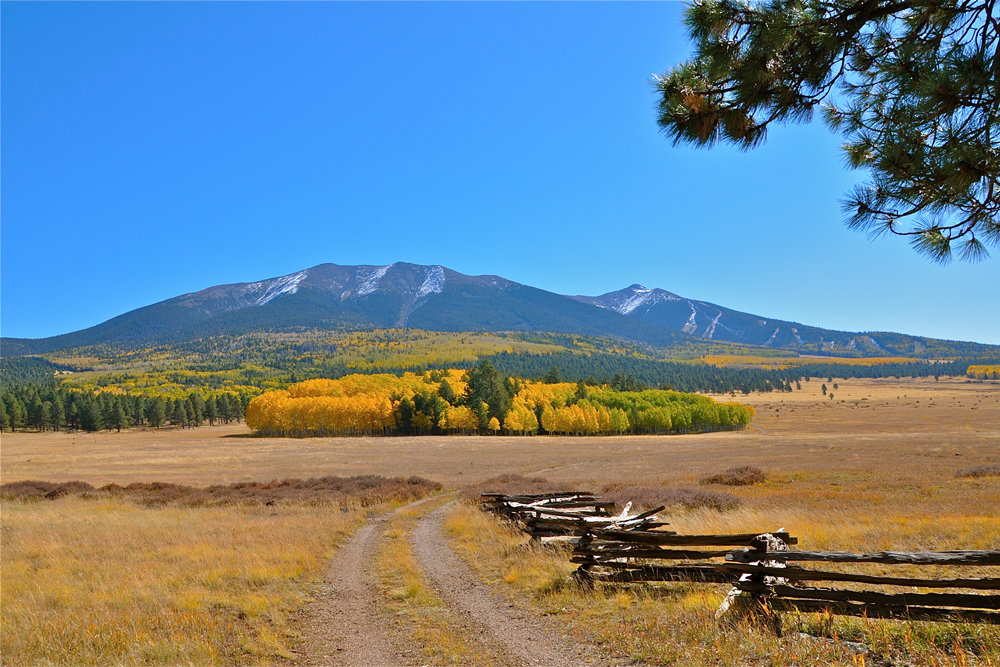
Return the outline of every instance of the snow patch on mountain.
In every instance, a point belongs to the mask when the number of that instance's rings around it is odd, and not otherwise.
[[[714,335],[717,324],[722,315],[722,311],[720,311],[718,315],[713,319],[711,321],[703,335],[704,338],[712,339]]]
[[[426,277],[419,289],[416,295],[416,300],[432,293],[441,293],[445,280],[444,268],[440,266],[431,266],[426,268]]]
[[[645,288],[637,288],[631,297],[630,297],[616,309],[620,314],[627,315],[648,301],[653,295],[653,290]]]
[[[357,296],[363,296],[371,293],[377,290],[379,281],[384,277],[387,272],[393,265],[392,264],[384,266],[378,267],[366,275],[358,287],[356,293]],[[358,277],[360,278],[362,274],[359,270]]]
[[[248,292],[256,292],[260,290],[264,291],[263,295],[256,299],[252,304],[258,306],[263,306],[278,297],[285,294],[292,294],[296,293],[299,285],[307,275],[306,270],[298,273],[270,280],[252,284],[248,286]]]
[[[792,331],[794,336],[797,341],[799,347],[803,347],[803,342],[798,332],[797,328],[792,328]]]
[[[689,301],[688,303],[691,308],[691,315],[685,324],[682,328],[683,333],[691,334],[695,332],[697,328],[696,320],[696,316],[697,312],[693,304]]]
[[[764,344],[764,345],[768,345],[772,343],[775,339],[780,331],[780,327],[777,327],[770,337]]]

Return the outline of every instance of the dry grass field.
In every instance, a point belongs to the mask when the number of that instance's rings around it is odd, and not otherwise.
[[[646,483],[689,484],[706,474],[737,465],[757,465],[777,474],[804,475],[818,479],[843,472],[870,476],[883,473],[903,484],[909,475],[949,479],[960,469],[1000,461],[1000,383],[934,378],[914,380],[840,380],[832,401],[819,395],[823,379],[814,379],[790,394],[756,394],[738,399],[757,407],[756,426],[744,431],[680,436],[582,437],[578,438],[461,436],[396,438],[257,438],[243,425],[98,433],[4,433],[0,439],[0,468],[4,482],[28,479],[67,481],[79,479],[98,485],[148,480],[199,485],[291,477],[368,474],[428,477],[455,489],[501,474],[539,472],[552,481],[596,486],[625,480]]]
[[[151,480],[202,486],[243,481],[336,475],[423,476],[457,489],[506,473],[537,474],[556,484],[597,491],[638,485],[697,489],[699,478],[738,465],[760,466],[768,475],[765,484],[721,489],[739,499],[740,507],[725,511],[671,508],[668,519],[679,532],[786,529],[801,538],[799,548],[853,550],[1000,549],[1000,476],[962,477],[960,471],[1000,464],[1000,383],[943,380],[838,380],[833,400],[820,395],[821,378],[790,394],[753,395],[742,399],[758,408],[753,428],[741,432],[661,437],[482,437],[262,439],[240,426],[92,434],[4,433],[0,438],[0,482],[82,480],[96,486]],[[363,517],[362,511],[333,512],[329,506],[300,503],[283,506],[147,507],[129,501],[75,496],[48,501],[2,503],[2,627],[4,664],[81,664],[132,663],[261,664],[286,655],[296,636],[284,619],[303,602],[324,561]],[[709,620],[720,593],[711,588],[674,587],[672,592],[615,591],[586,597],[565,584],[568,565],[563,554],[527,554],[520,539],[475,511],[460,509],[449,524],[458,549],[480,572],[539,610],[561,618],[573,632],[602,642],[615,652],[661,664],[855,664],[875,658],[821,642],[771,637],[746,627],[723,632]],[[904,664],[1000,664],[1000,633],[983,628],[808,618],[801,627],[866,642],[883,659]],[[402,518],[382,555],[383,582],[402,611],[413,601],[435,608],[439,602],[406,593],[414,575],[402,536],[411,529]],[[436,613],[415,621],[429,636],[438,634]]]
[[[349,512],[331,511],[329,506],[284,505],[280,506],[165,507],[151,508],[120,500],[65,497],[54,501],[4,502],[2,522],[3,533],[0,655],[4,665],[206,664],[267,663],[278,657],[287,657],[294,638],[287,617],[306,601],[305,584],[313,582],[338,543],[364,521],[365,511],[355,507]]]

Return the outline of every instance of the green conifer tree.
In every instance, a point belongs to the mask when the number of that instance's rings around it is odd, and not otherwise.
[[[995,0],[797,0],[752,3],[739,0],[700,0],[689,5],[685,19],[695,50],[693,57],[655,80],[659,95],[658,124],[673,142],[708,146],[724,140],[746,150],[762,144],[771,123],[807,121],[821,107],[829,127],[844,134],[847,164],[870,172],[870,181],[855,188],[842,203],[848,227],[874,235],[895,234],[909,238],[914,248],[939,262],[947,262],[957,241],[961,259],[976,260],[987,256],[987,246],[1000,247],[1000,61],[997,49],[1000,33]]]

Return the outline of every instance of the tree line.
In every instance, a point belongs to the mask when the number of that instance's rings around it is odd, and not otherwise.
[[[744,368],[721,367],[703,363],[675,362],[599,353],[586,355],[569,353],[547,354],[500,354],[482,357],[504,373],[524,377],[541,378],[556,368],[561,377],[574,381],[595,377],[602,383],[612,383],[615,377],[632,377],[646,387],[718,394],[791,391],[794,384],[811,377],[864,378],[884,378],[965,376],[970,364],[987,364],[987,359],[963,359],[936,363],[922,362],[855,364],[824,362],[792,365],[784,369]]]
[[[62,387],[38,385],[20,385],[7,389],[0,397],[0,430],[32,430],[39,431],[82,430],[86,431],[117,430],[137,426],[157,428],[163,426],[197,427],[207,422],[211,424],[237,422],[243,419],[250,396],[225,392],[206,395],[191,391],[186,397],[174,399],[123,393],[80,391]]]
[[[503,374],[492,363],[485,361],[467,371],[453,369],[403,374],[353,375],[338,380],[318,379],[298,383],[285,390],[269,391],[251,400],[246,413],[247,425],[264,435],[440,435],[452,433],[537,434],[600,434],[683,433],[744,428],[754,416],[754,408],[736,403],[718,403],[710,398],[689,393],[647,388],[633,378],[617,376],[618,387],[595,381],[562,382],[557,368],[550,369],[541,382]]]

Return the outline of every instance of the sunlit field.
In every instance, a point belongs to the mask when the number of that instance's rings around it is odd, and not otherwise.
[[[753,427],[741,432],[659,437],[594,437],[256,438],[243,426],[108,433],[3,433],[0,460],[4,483],[34,479],[102,484],[157,481],[196,485],[330,475],[422,476],[443,482],[444,490],[465,487],[504,473],[541,476],[555,484],[598,492],[630,485],[699,489],[699,478],[740,464],[761,467],[768,480],[756,486],[722,488],[740,501],[734,510],[670,508],[668,518],[674,531],[696,533],[786,529],[800,538],[799,549],[883,550],[1000,549],[1000,476],[961,476],[967,470],[1000,465],[1000,384],[963,380],[842,381],[813,378],[798,392],[739,397],[758,408]],[[292,502],[190,506],[151,506],[123,497],[92,494],[28,501],[3,499],[0,619],[3,664],[261,664],[293,660],[297,637],[294,612],[303,607],[337,545],[373,511],[389,510],[391,503],[363,508],[356,504]],[[566,623],[572,633],[601,642],[614,652],[662,664],[859,664],[889,660],[919,664],[1000,664],[1000,636],[995,628],[787,616],[784,638],[751,627],[719,628],[712,617],[726,587],[695,585],[580,591],[567,579],[572,567],[565,552],[525,550],[523,537],[466,505],[455,511],[448,526],[461,556],[524,604]],[[478,648],[448,638],[445,612],[425,612],[440,605],[418,577],[404,538],[413,521],[403,516],[381,552],[382,583],[397,608],[422,624],[428,658],[438,663],[450,655],[477,655]],[[865,643],[874,653],[855,653],[849,645],[799,637],[799,630]],[[820,394],[824,382],[835,398]]]
[[[355,506],[345,513],[334,507],[300,505],[148,508],[126,500],[66,497],[51,501],[3,502],[2,599],[2,652],[4,664],[205,664],[264,663],[288,653],[293,638],[287,623],[288,614],[303,605],[307,592],[303,585],[315,581],[338,543],[364,520],[365,511]]]

